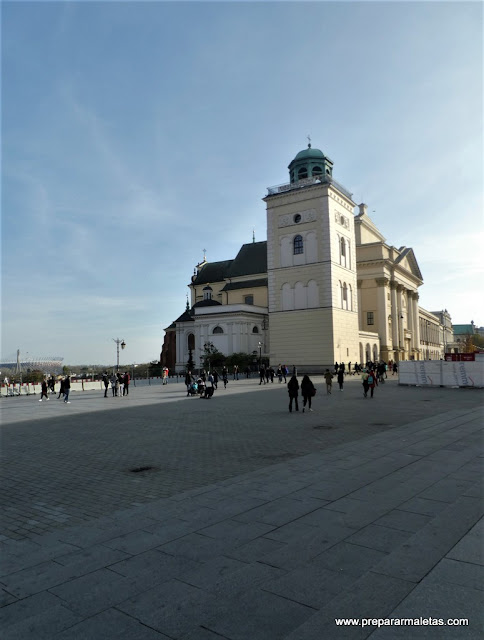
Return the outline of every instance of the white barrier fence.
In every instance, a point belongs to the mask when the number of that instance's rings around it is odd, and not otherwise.
[[[422,386],[474,387],[479,388],[484,387],[484,360],[480,359],[473,362],[427,361],[404,361],[399,363],[399,384]]]
[[[41,394],[41,383],[3,384],[2,382],[0,390],[1,396],[5,397],[34,395]],[[77,391],[100,390],[104,391],[104,383],[101,381],[84,380],[83,382],[79,381],[71,381],[71,385],[70,392]],[[150,378],[137,378],[135,382],[132,378],[130,384],[130,388],[137,386],[158,385],[162,385],[163,381],[161,377],[152,377]],[[179,380],[181,381],[184,379],[181,375],[178,379],[177,377],[168,378],[167,383],[172,384]],[[60,389],[60,383],[56,381],[55,389],[55,393],[58,394]],[[111,384],[108,389],[111,390]]]

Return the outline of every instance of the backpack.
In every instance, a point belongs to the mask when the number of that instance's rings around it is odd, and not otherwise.
[[[368,383],[371,384],[373,383],[373,376],[368,376]]]

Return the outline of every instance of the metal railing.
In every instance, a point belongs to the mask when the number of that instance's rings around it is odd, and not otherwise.
[[[268,195],[275,195],[286,192],[299,189],[317,184],[328,184],[332,186],[342,193],[345,196],[351,199],[353,194],[336,181],[332,176],[321,174],[323,175],[309,177],[292,183],[287,183],[270,187],[268,187]]]

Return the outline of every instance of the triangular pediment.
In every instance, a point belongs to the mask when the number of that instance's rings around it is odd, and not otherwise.
[[[395,261],[395,264],[398,264],[401,268],[410,272],[414,276],[423,281],[423,277],[417,262],[414,252],[412,248],[401,247],[399,250],[400,254]]]

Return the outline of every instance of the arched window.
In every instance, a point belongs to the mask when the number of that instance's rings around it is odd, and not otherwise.
[[[217,326],[213,329],[213,334],[223,334],[224,332],[222,328],[223,327]]]
[[[298,174],[298,180],[304,179],[308,177],[307,167],[303,167],[299,169]]]
[[[188,349],[192,350],[192,352],[195,348],[195,339],[194,334],[190,333],[189,335],[188,333]]]
[[[347,310],[348,308],[348,292],[347,285],[345,282],[343,285],[343,296],[342,294],[343,303],[342,307]]]
[[[312,170],[312,175],[315,176],[322,175],[323,172],[321,167],[317,166],[314,166]]]
[[[341,237],[339,241],[340,253],[340,264],[345,267],[346,267],[346,245],[345,238]]]
[[[297,235],[294,237],[293,246],[293,251],[294,255],[303,253],[303,239],[301,235]]]
[[[353,310],[353,302],[352,289],[351,285],[348,285],[348,310],[354,311]]]
[[[256,326],[254,326],[252,330],[253,335],[254,334],[258,334],[259,332],[259,328]]]

